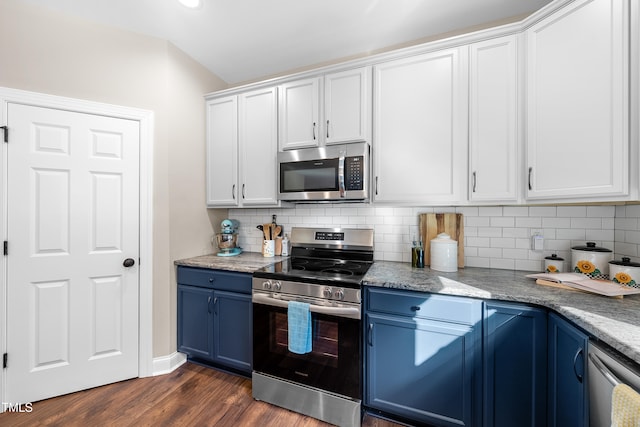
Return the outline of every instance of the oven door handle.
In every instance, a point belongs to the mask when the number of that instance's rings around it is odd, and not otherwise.
[[[348,318],[360,319],[360,309],[353,307],[327,307],[318,305],[310,304],[310,311],[315,313],[331,315]],[[280,299],[273,298],[265,294],[258,294],[254,293],[252,296],[252,302],[255,303],[279,307],[286,308],[288,307],[288,301]]]

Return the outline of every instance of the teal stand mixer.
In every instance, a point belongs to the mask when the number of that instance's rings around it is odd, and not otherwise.
[[[242,248],[238,247],[237,244],[239,221],[231,219],[226,219],[221,222],[221,232],[215,235],[216,243],[219,249],[218,256],[234,256],[238,255],[242,252]]]

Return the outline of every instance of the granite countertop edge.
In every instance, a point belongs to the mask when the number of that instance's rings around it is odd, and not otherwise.
[[[379,287],[475,298],[498,301],[523,303],[548,308],[567,318],[591,335],[617,350],[640,365],[640,294],[619,299],[538,285],[526,275],[533,272],[470,267],[464,268],[452,273],[443,273],[426,268],[422,269],[412,268],[410,264],[390,261],[375,261],[363,280],[363,285],[371,287]],[[215,255],[207,255],[174,261],[176,265],[249,273],[279,261],[282,257],[265,258],[259,253],[244,253],[234,257],[219,257]]]

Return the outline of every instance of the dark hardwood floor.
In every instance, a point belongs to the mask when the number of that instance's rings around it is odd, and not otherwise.
[[[255,401],[251,396],[251,383],[248,379],[190,363],[186,363],[170,374],[155,377],[134,379],[33,403],[31,412],[6,412],[0,415],[0,426],[66,426],[226,426],[321,427],[329,424],[263,402]],[[368,415],[363,420],[363,427],[393,427],[399,425]]]

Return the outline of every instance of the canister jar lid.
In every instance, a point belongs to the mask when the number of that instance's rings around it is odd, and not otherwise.
[[[620,260],[613,260],[609,262],[609,264],[630,267],[640,267],[640,263],[631,262],[630,258],[628,257],[622,257],[622,259]]]
[[[446,233],[439,233],[435,238],[431,240],[432,243],[441,244],[457,244],[457,242],[449,237],[451,236]]]
[[[560,257],[559,258],[557,254],[553,254],[550,256],[545,257],[545,259],[549,260],[560,261],[564,261],[564,259]]]
[[[576,246],[571,248],[574,250],[586,251],[597,252],[613,252],[609,249],[605,248],[596,246],[596,242],[586,242],[586,246]]]

